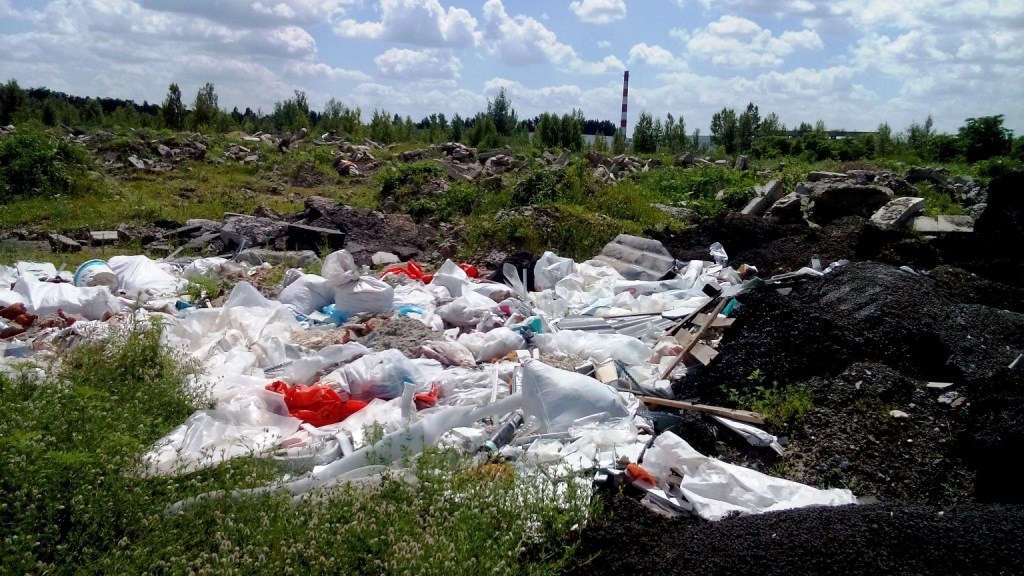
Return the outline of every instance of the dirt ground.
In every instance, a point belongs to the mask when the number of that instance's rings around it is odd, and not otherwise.
[[[1001,574],[1024,574],[1024,494],[1013,472],[1024,450],[1024,368],[1007,368],[1024,350],[1024,275],[1019,275],[1022,259],[1004,243],[1023,245],[1014,220],[998,234],[1002,247],[994,247],[991,231],[933,239],[877,228],[862,218],[848,217],[818,229],[732,214],[662,240],[677,259],[706,258],[709,244],[721,241],[733,262],[757,265],[763,278],[809,265],[810,259],[853,261],[825,276],[786,285],[763,283],[738,297],[742,305],[719,348],[720,356],[706,369],[675,383],[678,396],[724,406],[734,406],[722,384],[737,388],[777,385],[809,389],[813,405],[805,417],[783,429],[766,428],[789,441],[784,456],[753,446],[701,415],[687,415],[678,434],[707,455],[814,486],[849,488],[862,503],[848,507],[805,509],[733,518],[714,523],[693,518],[667,519],[643,508],[631,490],[607,489],[599,492],[610,515],[606,523],[585,527],[574,573],[581,574]]]

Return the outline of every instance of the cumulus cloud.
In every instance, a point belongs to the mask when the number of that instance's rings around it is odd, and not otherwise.
[[[626,6],[624,0],[584,0],[571,2],[570,8],[580,20],[587,23],[600,24],[605,24],[623,19],[626,15]]]
[[[340,20],[334,26],[334,31],[342,37],[350,38],[391,41],[430,47],[463,47],[474,46],[478,43],[477,20],[465,9],[450,7],[446,12],[436,0],[380,0],[380,6],[382,17],[380,21],[359,22],[351,19]]]
[[[348,6],[355,4],[359,0],[220,0],[213,2],[206,0],[135,0],[141,7],[155,11],[181,14],[190,17],[198,17],[232,26],[277,26],[285,24],[311,25],[325,22],[343,14]]]
[[[454,80],[458,78],[461,62],[449,50],[415,50],[392,48],[374,58],[379,71],[386,77],[409,79],[429,79],[437,81]]]
[[[714,64],[735,67],[766,67],[782,65],[784,57],[799,49],[820,49],[825,46],[817,33],[811,30],[787,31],[778,36],[774,36],[771,30],[762,27],[752,20],[736,16],[726,15],[689,35],[679,31],[675,32],[676,36],[685,39],[687,48],[690,53],[710,61]]]
[[[628,60],[630,64],[638,63],[661,67],[669,67],[681,65],[670,51],[660,46],[641,43],[632,47],[629,52],[629,56]]]
[[[524,66],[550,64],[562,70],[586,74],[603,74],[610,70],[623,67],[622,61],[612,55],[599,61],[591,62],[582,60],[570,45],[558,41],[556,34],[536,19],[524,15],[510,16],[500,0],[488,0],[483,7],[484,16],[483,41],[488,53],[505,63],[514,66]]]

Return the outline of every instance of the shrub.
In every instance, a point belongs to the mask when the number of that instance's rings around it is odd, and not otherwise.
[[[5,202],[16,198],[36,196],[54,197],[63,194],[74,194],[85,192],[91,185],[88,174],[92,161],[83,148],[66,141],[54,142],[43,134],[28,132],[19,134],[0,140],[0,200]]]

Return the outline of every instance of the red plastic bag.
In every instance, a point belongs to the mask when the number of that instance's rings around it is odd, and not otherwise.
[[[433,274],[425,274],[420,266],[414,260],[409,260],[403,265],[392,266],[382,272],[381,278],[390,274],[400,274],[405,275],[414,280],[419,280],[425,283],[430,283],[433,278]]]
[[[475,266],[471,264],[463,263],[458,266],[466,273],[468,277],[473,278],[480,278],[479,272]]]
[[[436,405],[438,392],[436,383],[431,383],[431,388],[429,393],[422,393],[414,394],[414,402],[418,410],[422,410]]]
[[[343,400],[339,394],[329,387],[321,384],[290,386],[282,381],[276,381],[266,386],[266,389],[284,395],[290,415],[318,427],[339,422],[366,406],[365,402],[353,400]]]

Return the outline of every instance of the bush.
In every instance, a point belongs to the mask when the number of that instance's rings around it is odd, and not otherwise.
[[[84,192],[91,186],[88,174],[92,162],[85,149],[65,141],[54,142],[43,134],[29,132],[14,135],[0,141],[0,201],[9,201],[13,199],[35,196],[53,197],[64,194],[76,194]]]

